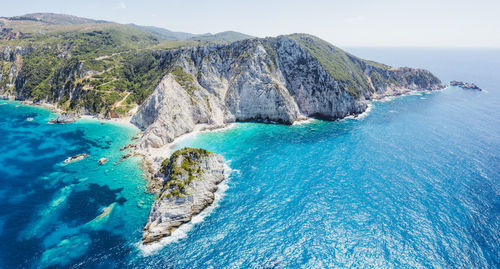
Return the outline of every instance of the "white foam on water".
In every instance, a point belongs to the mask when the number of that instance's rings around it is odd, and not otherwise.
[[[383,102],[381,103],[388,102],[389,102],[395,99],[397,97],[393,96],[386,96],[388,97],[384,97],[375,101],[379,102]]]
[[[340,121],[344,120],[349,119],[361,120],[365,118],[369,115],[372,110],[373,106],[373,104],[369,102],[368,104],[367,102],[367,107],[365,111],[358,115],[350,115],[345,117]]]
[[[313,119],[314,118],[307,118],[307,119],[295,121],[292,125],[302,125],[312,123],[317,120]]]
[[[193,217],[190,222],[183,224],[178,228],[169,236],[164,238],[159,242],[154,243],[145,245],[140,241],[134,245],[141,251],[143,256],[149,256],[154,254],[167,245],[178,241],[188,236],[188,232],[193,228],[195,224],[201,223],[205,217],[209,216],[219,205],[226,192],[229,187],[227,183],[230,178],[230,175],[235,172],[229,167],[230,161],[229,161],[224,165],[225,171],[227,176],[225,180],[218,184],[218,190],[214,193],[215,197],[213,203],[198,214]]]

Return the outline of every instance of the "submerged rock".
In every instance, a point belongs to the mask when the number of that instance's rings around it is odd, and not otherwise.
[[[62,114],[64,115],[60,115],[57,117],[49,120],[50,125],[51,124],[64,124],[73,122],[77,120],[78,119],[77,116],[70,114]]]
[[[116,165],[126,159],[132,156],[134,154],[130,153],[129,153],[122,155],[119,161],[115,162],[114,165]]]
[[[137,146],[134,144],[128,144],[126,145],[121,148],[120,147],[120,151],[123,151],[130,148],[134,148]]]
[[[82,160],[88,157],[89,155],[84,153],[82,154],[77,155],[67,158],[64,162],[65,164],[73,162]]]
[[[152,206],[147,223],[143,231],[143,236],[142,240],[144,244],[148,244],[159,241],[163,238],[169,236],[176,229],[183,224],[189,222],[192,218],[214,202],[217,185],[225,179],[224,168],[224,158],[220,155],[201,149],[184,148],[173,153],[171,157],[162,163],[162,167],[154,179],[154,184],[153,189],[157,191],[158,195]]]

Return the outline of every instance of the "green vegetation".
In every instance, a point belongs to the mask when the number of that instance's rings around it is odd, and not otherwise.
[[[10,18],[0,18],[0,93],[8,93],[36,101],[46,101],[58,104],[61,109],[76,111],[87,111],[94,114],[109,115],[113,114],[126,115],[130,110],[143,103],[166,74],[170,72],[191,97],[191,102],[197,102],[192,93],[198,88],[197,75],[187,72],[180,66],[173,64],[178,56],[173,50],[182,47],[222,43],[251,38],[252,37],[235,32],[225,32],[213,35],[195,36],[185,33],[178,33],[159,28],[120,24],[57,14],[39,13]],[[361,59],[347,53],[314,36],[302,34],[287,35],[312,55],[333,79],[339,82],[339,86],[355,98],[361,97],[363,90],[373,89],[371,83],[377,88],[386,84],[405,85],[407,81],[425,83],[436,78],[425,72],[391,71],[389,66]],[[277,49],[277,39],[273,38],[260,39],[254,38],[241,43],[236,50],[230,51],[234,46],[220,47],[219,57],[231,56],[243,61],[251,59],[253,52],[246,46],[263,45],[268,54],[265,65],[272,74],[279,68]],[[209,99],[206,99],[207,107],[211,110]]]
[[[187,73],[183,71],[182,67],[178,66],[174,66],[170,71],[172,75],[173,75],[175,79],[187,92],[190,96],[196,89],[196,83],[195,79],[192,74]]]
[[[12,69],[13,59],[0,60],[2,75],[0,82],[1,89],[35,101],[49,101],[58,103],[62,109],[71,110],[85,109],[91,112],[104,114],[111,110],[115,110],[118,114],[123,115],[130,109],[144,101],[158,82],[162,71],[157,68],[160,57],[158,49],[148,49],[160,44],[158,37],[134,27],[110,23],[100,23],[80,25],[46,25],[39,21],[19,17],[15,20],[8,21],[15,30],[34,31],[30,34],[18,39],[8,40],[0,40],[0,48],[2,52],[7,45],[12,51],[18,46],[24,49],[22,60],[15,65],[19,70],[17,81],[11,81],[8,75]],[[37,26],[46,31],[35,32]],[[16,84],[11,88],[7,87],[8,83]],[[65,18],[56,17],[57,20]]]
[[[214,34],[208,34],[204,35],[194,36],[189,39],[199,41],[220,42],[224,42],[229,43],[252,38],[254,37],[252,36],[241,33],[233,31],[224,31],[226,32],[222,32]]]
[[[344,88],[351,96],[359,98],[362,92],[360,87],[367,89],[369,88],[369,84],[360,67],[360,63],[361,59],[355,57],[345,52],[338,48],[333,46],[327,42],[313,36],[304,34],[294,34],[288,36],[309,52],[325,69],[334,79],[340,82],[340,86]]]
[[[186,188],[188,186],[192,183],[195,178],[203,172],[199,165],[199,160],[203,157],[205,157],[212,153],[203,149],[198,149],[185,147],[185,148],[178,150],[172,154],[171,158],[163,160],[160,172],[168,175],[168,181],[163,187],[160,196],[162,199],[166,197],[169,198],[174,197],[179,198],[188,195]]]
[[[172,67],[163,63],[161,58],[164,51],[189,46],[205,45],[210,43],[225,42],[224,38],[241,38],[247,36],[232,32],[224,33],[218,38],[194,40],[171,40],[164,35],[174,33],[175,38],[190,38],[195,35],[171,32],[164,29],[120,24],[94,20],[59,14],[39,13],[10,18],[0,18],[0,26],[9,30],[5,32],[0,31],[0,91],[6,92],[36,101],[47,101],[57,103],[62,109],[79,111],[86,110],[92,113],[105,115],[112,111],[125,116],[129,110],[142,103],[149,96],[161,79]],[[193,76],[182,71],[181,67],[173,67],[172,72],[177,80],[187,91],[191,95],[196,88],[195,80]],[[19,57],[2,57],[2,53],[7,46],[13,51],[20,47],[23,52],[11,55],[23,55]],[[14,77],[8,75],[14,71]]]

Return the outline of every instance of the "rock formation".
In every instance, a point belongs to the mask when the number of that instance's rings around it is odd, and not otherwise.
[[[451,81],[450,84],[451,86],[455,86],[459,87],[463,89],[471,89],[481,91],[483,90],[480,87],[473,83],[459,81],[453,80],[455,81]]]
[[[184,148],[173,153],[171,157],[163,162],[161,169],[154,178],[152,189],[156,191],[158,196],[153,204],[149,215],[148,220],[143,232],[143,243],[146,244],[156,242],[169,235],[177,228],[181,225],[189,221],[204,209],[213,203],[218,184],[224,180],[224,158],[220,155],[201,149]]]
[[[55,118],[50,119],[48,123],[53,124],[64,124],[74,122],[78,119],[77,116],[70,114],[63,114],[61,115],[60,115]]]

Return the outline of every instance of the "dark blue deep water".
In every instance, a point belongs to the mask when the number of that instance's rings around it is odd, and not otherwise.
[[[109,124],[87,121],[66,125],[45,125],[49,113],[44,110],[10,104],[0,106],[0,252],[0,268],[72,267],[77,268],[237,268],[412,267],[499,268],[500,261],[500,50],[444,49],[377,49],[351,48],[351,52],[362,57],[397,66],[428,68],[446,82],[455,79],[474,82],[486,90],[481,92],[451,88],[442,91],[395,98],[373,103],[371,112],[361,118],[330,122],[315,121],[311,123],[292,126],[241,123],[228,130],[202,134],[179,142],[178,147],[187,146],[203,147],[223,155],[233,170],[221,199],[210,213],[187,229],[182,229],[159,250],[140,249],[138,244],[153,196],[145,193],[138,160],[130,159],[118,165],[112,165],[120,156],[119,148],[129,142],[136,130]],[[89,159],[63,166],[59,164],[68,156],[83,152],[90,153]],[[110,162],[103,167],[95,164],[100,157],[110,157]],[[34,117],[35,121],[27,122],[26,117]]]

